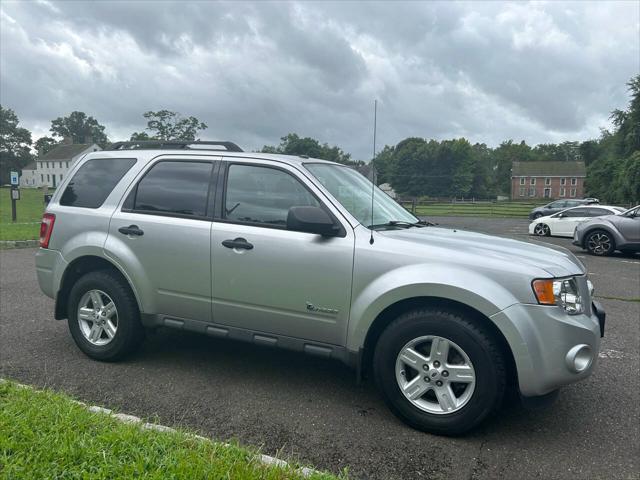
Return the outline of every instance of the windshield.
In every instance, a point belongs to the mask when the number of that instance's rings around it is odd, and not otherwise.
[[[635,206],[628,210],[627,210],[619,215],[630,217],[638,216],[640,211],[640,206]]]
[[[364,226],[379,225],[384,225],[390,222],[402,222],[415,223],[419,220],[411,214],[380,189],[375,187],[373,210],[373,222],[371,212],[372,203],[371,198],[372,186],[370,181],[362,175],[354,170],[345,166],[329,164],[319,164],[309,163],[304,165],[322,185]]]

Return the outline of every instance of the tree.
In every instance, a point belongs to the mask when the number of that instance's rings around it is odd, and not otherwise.
[[[318,158],[348,165],[363,165],[364,162],[351,160],[350,154],[346,153],[337,146],[330,146],[326,143],[322,144],[317,140],[310,137],[301,138],[295,133],[291,133],[281,138],[281,142],[277,147],[265,145],[261,150],[262,153],[276,153],[288,155],[305,155],[314,158]]]
[[[143,114],[144,118],[148,119],[146,130],[152,133],[150,135],[145,132],[134,132],[131,136],[131,141],[156,140],[168,141],[171,140],[188,140],[195,141],[197,135],[200,130],[206,130],[208,126],[193,116],[183,117],[180,113],[167,110],[161,110],[156,112],[152,111],[148,111]]]
[[[480,144],[476,143],[473,147],[473,151],[475,159],[473,183],[470,195],[476,198],[482,199],[486,199],[495,195],[495,178],[493,175],[493,150],[488,147],[484,144]]]
[[[88,117],[84,112],[74,111],[66,117],[59,117],[51,122],[51,126],[50,130],[53,136],[61,139],[70,138],[73,144],[77,144],[96,143],[104,147],[108,142],[107,136],[104,132],[105,128],[94,118],[90,116]]]
[[[20,170],[29,163],[32,159],[30,148],[32,141],[30,132],[26,129],[18,126],[19,120],[13,109],[6,109],[0,105],[0,184],[8,183],[11,170]]]
[[[45,136],[38,139],[33,145],[38,155],[44,155],[56,146],[58,145],[58,142],[52,137]]]
[[[640,199],[640,75],[637,75],[627,83],[631,98],[626,110],[615,109],[610,117],[615,128],[613,132],[603,130],[597,144],[597,148],[592,148],[595,158],[589,163],[586,187],[588,195],[597,197],[604,201],[615,203],[637,203]]]
[[[391,183],[395,159],[394,152],[395,154],[395,147],[386,145],[381,151],[376,154],[374,161],[374,165],[376,173],[376,178],[377,184]]]
[[[130,137],[130,141],[142,141],[157,140],[157,139],[150,136],[145,132],[134,132]]]

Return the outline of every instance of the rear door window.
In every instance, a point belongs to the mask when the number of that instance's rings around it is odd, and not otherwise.
[[[99,208],[104,202],[114,188],[130,168],[136,163],[136,159],[96,159],[90,160],[83,164],[74,175],[66,187],[61,197],[60,204],[64,206],[68,206],[90,208]]]
[[[584,208],[576,208],[564,212],[561,214],[565,217],[584,217],[588,216],[588,210],[590,209]]]
[[[588,216],[592,217],[606,215],[610,215],[614,213],[604,208],[589,208],[588,211]]]
[[[163,215],[189,216],[202,217],[206,216],[213,162],[161,161],[152,166],[138,184],[133,196],[133,211],[140,213],[146,213]]]

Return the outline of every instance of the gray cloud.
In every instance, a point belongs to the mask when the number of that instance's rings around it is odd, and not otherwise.
[[[393,144],[410,135],[432,138],[463,136],[492,145],[509,138],[534,143],[593,138],[608,121],[609,111],[627,104],[626,81],[639,71],[639,30],[640,8],[636,2],[532,3],[305,2],[295,3],[255,2],[39,2],[2,2],[0,37],[0,102],[16,111],[23,124],[39,135],[46,134],[51,119],[74,110],[83,110],[106,125],[110,139],[123,139],[144,128],[143,111],[166,108],[197,116],[210,126],[202,137],[234,140],[249,149],[277,143],[280,136],[293,131],[339,145],[358,158],[369,159],[373,98],[379,98],[379,136],[383,143]]]

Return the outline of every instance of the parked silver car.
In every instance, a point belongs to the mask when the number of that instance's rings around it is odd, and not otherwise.
[[[339,164],[300,157],[243,152],[232,143],[175,142],[160,144],[115,144],[111,150],[90,153],[75,165],[46,208],[41,229],[41,246],[36,256],[38,280],[44,293],[55,299],[55,319],[68,319],[69,330],[79,348],[92,358],[111,362],[134,350],[144,337],[145,328],[168,327],[338,359],[354,367],[360,377],[373,376],[391,410],[412,427],[441,434],[459,434],[472,428],[499,407],[507,386],[516,387],[524,399],[552,398],[557,388],[588,377],[596,365],[606,315],[593,299],[584,265],[567,250],[423,224],[356,171]]]
[[[580,223],[575,229],[573,244],[585,249],[591,254],[601,256],[609,255],[617,250],[630,254],[640,251],[640,205],[619,214],[602,216]]]

